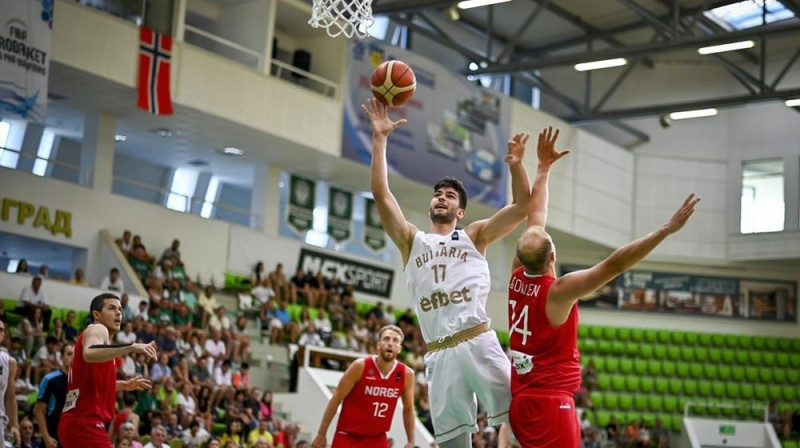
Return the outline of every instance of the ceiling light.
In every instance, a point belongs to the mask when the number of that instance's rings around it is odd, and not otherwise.
[[[171,130],[166,128],[160,128],[155,130],[156,134],[162,137],[171,137],[174,135],[174,131]]]
[[[127,136],[120,134],[116,134],[115,137],[115,142],[124,142],[127,140]]]
[[[233,147],[227,147],[223,149],[223,154],[230,156],[240,156],[244,154],[244,150],[239,148]]]
[[[699,54],[704,55],[747,49],[754,47],[755,43],[751,40],[746,40],[748,41],[743,41],[711,46],[705,47],[700,48],[697,50]]]
[[[478,69],[479,67],[479,65],[475,62],[470,62],[469,65],[469,70],[474,71]]]
[[[669,118],[673,120],[677,120],[695,118],[713,116],[717,115],[718,111],[714,108],[708,108],[706,109],[702,109],[685,111],[675,112],[669,114]]]
[[[447,13],[451,21],[456,21],[460,20],[460,13],[458,12],[458,8],[454,5],[453,5],[447,9]]]
[[[458,3],[458,8],[463,9],[467,9],[485,6],[512,1],[510,0],[466,0]]]
[[[785,100],[785,105],[788,107],[800,107],[800,98],[796,98],[796,99]]]
[[[574,65],[575,70],[580,71],[586,71],[606,68],[622,66],[627,64],[627,60],[624,58],[616,58],[612,59],[581,63]]]

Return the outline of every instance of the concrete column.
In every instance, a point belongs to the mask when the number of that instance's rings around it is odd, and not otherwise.
[[[785,213],[784,230],[797,230],[800,226],[800,167],[798,154],[784,156],[784,195]]]
[[[32,172],[45,127],[41,124],[29,122],[26,127],[20,148],[20,158],[17,166],[17,170],[27,172]]]
[[[250,211],[251,209],[250,227],[264,231],[267,220],[265,217],[269,207],[268,199],[271,176],[269,165],[263,163],[255,166],[252,189]]]
[[[191,214],[196,215],[200,215],[204,204],[205,197],[207,193],[212,175],[210,172],[201,172],[198,177],[194,195],[194,200],[191,206]]]
[[[91,112],[86,115],[84,127],[83,148],[81,156],[81,184],[90,186],[94,189],[106,193],[111,193],[113,181],[113,168],[116,128],[116,117],[107,113]]]

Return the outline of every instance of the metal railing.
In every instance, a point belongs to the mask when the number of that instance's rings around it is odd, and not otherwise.
[[[90,185],[93,170],[89,168],[81,168],[81,166],[59,161],[54,159],[49,159],[41,157],[32,153],[23,152],[17,149],[0,147],[0,167],[20,171],[29,172],[35,175],[42,177],[52,178],[80,185]],[[44,163],[44,170],[37,169],[37,162]],[[16,155],[16,159],[12,164],[13,155]]]
[[[204,30],[185,23],[184,28],[185,32],[184,37],[184,41],[226,58],[233,60],[260,71],[263,67],[264,54],[240,44],[231,41]],[[192,38],[193,35],[199,38]]]
[[[271,61],[272,70],[271,74],[280,79],[289,79],[301,85],[309,83],[312,85],[305,85],[305,87],[315,90],[329,97],[335,97],[338,86],[337,83],[317,75],[298,68],[285,62],[275,59]]]

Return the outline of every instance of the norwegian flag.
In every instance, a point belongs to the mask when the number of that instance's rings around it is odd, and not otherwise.
[[[156,115],[169,115],[174,112],[170,95],[170,76],[172,41],[171,36],[165,35],[146,27],[141,27],[140,33],[139,69],[138,84],[138,106]]]

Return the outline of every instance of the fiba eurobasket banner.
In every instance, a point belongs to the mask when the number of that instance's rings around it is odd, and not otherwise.
[[[417,86],[413,98],[403,105],[390,110],[391,119],[407,118],[408,123],[393,132],[389,139],[387,151],[389,171],[432,186],[440,177],[453,176],[463,181],[471,200],[477,200],[498,209],[506,204],[508,167],[503,161],[506,152],[510,123],[510,103],[503,95],[477,86],[461,75],[452,73],[436,63],[401,49],[369,43],[350,41],[349,46],[348,72],[344,103],[343,157],[370,164],[372,143],[370,123],[360,106],[371,96],[370,83],[372,71],[383,61],[393,59],[402,60],[415,71]]]
[[[582,303],[581,306],[630,311],[642,311],[736,318],[742,319],[795,322],[797,314],[797,284],[793,282],[764,280],[755,280],[658,272],[639,270],[631,270],[614,279],[595,293],[593,299]],[[564,265],[561,269],[562,275],[585,267]]]
[[[31,121],[43,122],[46,116],[48,72],[52,32],[53,6],[55,2],[51,0],[2,0],[0,8],[0,21],[3,26],[0,37],[0,110],[13,113]]]

